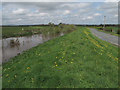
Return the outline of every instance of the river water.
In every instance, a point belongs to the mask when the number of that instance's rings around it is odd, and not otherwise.
[[[46,35],[41,35],[43,34],[28,36],[21,37],[17,37],[7,38],[2,40],[2,53],[3,57],[2,55],[3,59],[2,57],[2,63],[7,62],[9,59],[10,61],[10,58],[17,56],[17,55],[22,53],[24,51],[36,46],[49,40],[53,38],[55,38],[59,36],[63,36],[65,34],[63,33],[62,33],[54,35],[49,35],[49,33]],[[18,40],[16,41],[20,43],[18,44],[11,45],[11,40],[14,41]]]

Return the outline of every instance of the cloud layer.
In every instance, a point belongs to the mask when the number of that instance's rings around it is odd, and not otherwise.
[[[4,2],[119,2],[120,0],[1,0]]]
[[[79,2],[43,2],[31,3],[33,2],[4,2],[2,6],[2,17],[3,25],[24,25],[41,24],[46,24],[50,22],[52,22],[56,24],[60,23],[60,22],[64,23],[73,24],[102,24],[104,19],[103,18],[105,15],[106,17],[106,23],[113,24],[119,23],[118,22],[118,3],[112,2],[92,2],[87,3]]]

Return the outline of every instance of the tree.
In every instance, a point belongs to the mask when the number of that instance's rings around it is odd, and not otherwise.
[[[48,24],[49,26],[54,27],[54,23],[50,22]]]
[[[65,25],[61,23],[60,22],[58,26],[61,28],[65,27],[63,26]]]

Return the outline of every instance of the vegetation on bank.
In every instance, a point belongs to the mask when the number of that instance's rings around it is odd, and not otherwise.
[[[118,86],[118,48],[113,46],[113,45],[104,41],[103,41],[92,35],[88,29],[84,27],[76,27],[77,29],[70,33],[55,39],[49,40],[49,41],[42,44],[27,51],[26,51],[20,55],[13,58],[8,62],[4,64],[3,65],[3,70],[2,68],[3,75],[2,77],[3,83],[2,82],[3,88],[117,88]]]
[[[120,30],[118,26],[106,26],[104,30],[103,27],[99,27],[101,26],[97,27],[93,27],[99,31],[101,31],[112,35],[119,36],[120,36]]]
[[[13,27],[10,26],[6,27],[2,27],[2,36],[3,38],[16,37],[25,36],[29,36],[35,34],[48,34],[48,33],[52,35],[55,34],[57,34],[61,32],[65,33],[70,32],[74,30],[75,30],[75,26],[73,25],[68,25],[60,23],[58,26],[56,26],[52,23],[48,23],[50,24],[47,26],[11,26]]]

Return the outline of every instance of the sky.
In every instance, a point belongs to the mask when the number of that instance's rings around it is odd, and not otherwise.
[[[4,0],[6,1],[2,2],[2,9],[0,6],[0,11],[2,11],[2,24],[5,25],[28,25],[43,24],[47,24],[50,22],[57,24],[61,23],[72,24],[103,24],[104,22],[104,16],[106,16],[106,24],[117,24],[118,22],[118,4],[117,0],[102,0],[101,2],[97,2],[94,0],[93,1],[95,2],[87,2],[87,0],[83,2],[83,0],[66,0],[66,2],[58,2],[54,2],[57,0],[52,0],[52,2],[49,1],[51,0],[45,0],[45,2],[29,2],[33,0],[31,0],[24,2],[17,2],[14,0],[12,0],[10,3],[10,0]],[[11,2],[14,1],[16,2]]]

